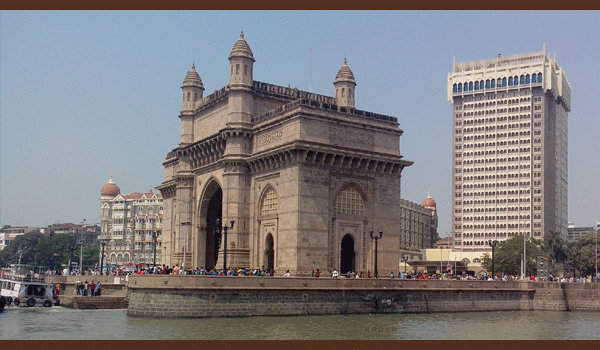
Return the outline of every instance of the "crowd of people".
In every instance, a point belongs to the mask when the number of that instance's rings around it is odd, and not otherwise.
[[[102,290],[102,286],[100,281],[96,282],[88,282],[86,279],[83,283],[80,281],[76,281],[74,292],[75,295],[83,296],[100,297]]]

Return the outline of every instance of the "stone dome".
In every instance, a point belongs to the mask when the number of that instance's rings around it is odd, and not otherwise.
[[[250,59],[254,62],[253,54],[249,46],[245,40],[244,37],[243,30],[240,35],[240,37],[234,45],[230,54],[229,59],[233,57],[246,57]]]
[[[432,209],[436,209],[436,204],[435,200],[433,200],[431,196],[428,193],[428,197],[422,202],[422,206],[426,208]]]
[[[203,90],[204,90],[203,84],[201,79],[195,69],[195,65],[193,64],[191,69],[187,74],[183,82],[182,87],[182,88],[185,87],[190,86],[197,87]]]
[[[108,182],[101,188],[101,197],[113,197],[113,198],[120,194],[120,190],[118,186],[112,181],[112,171]]]
[[[349,67],[348,67],[346,58],[345,58],[342,66],[338,72],[335,79],[334,84],[338,83],[339,82],[350,82],[356,85],[355,78],[352,72]]]

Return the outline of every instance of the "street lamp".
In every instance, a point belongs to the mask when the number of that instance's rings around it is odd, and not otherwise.
[[[382,238],[383,232],[384,231],[379,231],[379,237],[373,235],[373,231],[371,230],[368,232],[370,233],[370,237],[375,241],[375,254],[374,261],[374,277],[377,278],[378,276],[378,254],[378,240]]]
[[[157,237],[157,230],[153,231],[153,235],[152,235],[154,243],[154,247],[153,262],[154,267],[156,267],[156,255]]]
[[[73,253],[75,249],[76,249],[78,245],[73,242],[74,246],[70,243],[68,248],[70,251],[69,268],[69,274],[71,274],[72,268],[72,263]]]
[[[226,224],[222,229],[223,235],[223,274],[226,275],[227,269],[226,257],[227,243],[227,232],[230,227],[232,229],[233,229],[235,221],[231,219],[229,228]],[[220,230],[220,219],[217,219],[217,224]]]
[[[494,280],[495,272],[495,258],[494,256],[495,248],[498,244],[499,242],[496,240],[490,240],[486,243],[492,248],[492,280]]]
[[[404,255],[403,258],[403,259],[405,263],[405,267],[404,274],[406,275],[407,268],[406,266],[408,259],[409,261],[409,257],[408,255]]]
[[[80,275],[83,275],[83,262],[82,258],[83,254],[83,249],[84,231],[84,226],[86,219],[83,219],[81,227],[81,243],[80,258]]]
[[[184,247],[183,256],[182,269],[183,273],[181,274],[185,274],[185,268],[186,256],[186,252],[188,237],[188,226],[192,225],[191,224],[191,222],[184,222],[180,224],[183,226],[185,226],[185,232]],[[156,247],[156,242],[155,244],[155,249]]]
[[[101,242],[102,249],[101,258],[101,263],[100,268],[101,274],[103,277],[104,273],[104,253],[106,242],[102,241],[104,242]]]

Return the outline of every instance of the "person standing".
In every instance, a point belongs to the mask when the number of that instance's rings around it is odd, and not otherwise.
[[[101,295],[101,282],[99,281],[95,286],[95,293],[94,293],[96,297],[100,297]]]
[[[95,287],[96,285],[93,280],[90,284],[90,295],[91,297],[95,296]]]

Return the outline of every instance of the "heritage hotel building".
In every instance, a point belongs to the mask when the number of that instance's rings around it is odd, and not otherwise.
[[[567,116],[571,106],[571,88],[564,71],[559,67],[555,60],[548,57],[544,48],[542,52],[504,57],[454,64],[452,73],[448,74],[448,99],[453,105],[453,225],[454,249],[480,251],[491,249],[486,242],[490,240],[504,240],[521,235],[541,240],[548,232],[559,232],[566,238],[568,225],[567,216],[567,133],[568,129]]]

